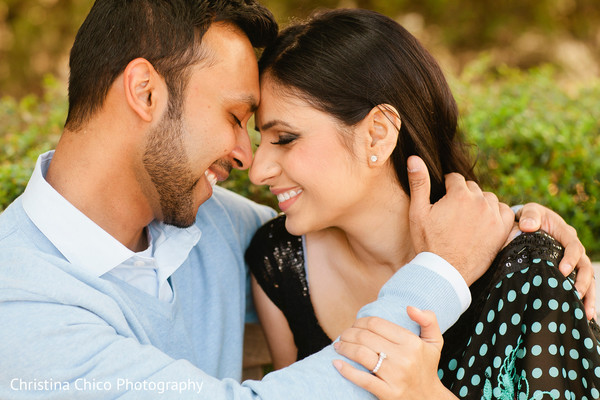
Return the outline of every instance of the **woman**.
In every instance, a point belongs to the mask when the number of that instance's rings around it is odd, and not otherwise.
[[[310,21],[284,29],[276,43],[265,50],[261,58],[261,104],[255,116],[262,140],[249,175],[254,183],[269,185],[286,215],[278,217],[260,229],[247,252],[247,260],[256,279],[253,283],[257,308],[277,369],[320,350],[350,326],[359,308],[375,299],[381,286],[399,268],[414,257],[408,220],[409,190],[406,163],[411,154],[422,157],[431,175],[432,203],[445,195],[444,175],[455,171],[474,181],[471,165],[457,131],[457,108],[447,84],[436,62],[407,31],[385,16],[365,10],[337,10],[314,16]],[[600,385],[600,358],[597,325],[583,317],[583,306],[573,288],[572,278],[564,278],[555,267],[562,257],[562,248],[548,234],[522,234],[499,254],[491,269],[471,287],[473,304],[445,336],[446,342],[437,373],[445,386],[461,398],[532,398],[572,396],[591,398]],[[393,384],[393,359],[385,360],[380,353],[393,354],[392,342],[384,348],[368,349],[358,361],[377,372],[373,377]],[[377,386],[358,380],[354,381],[384,399],[391,393],[372,389]]]

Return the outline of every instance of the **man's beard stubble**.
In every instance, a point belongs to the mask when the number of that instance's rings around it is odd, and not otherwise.
[[[153,183],[158,193],[164,223],[181,228],[186,228],[194,224],[197,210],[194,211],[193,190],[198,180],[194,179],[185,150],[183,140],[185,128],[180,112],[175,116],[171,113],[166,113],[157,127],[150,132],[148,141],[143,158],[143,164]]]

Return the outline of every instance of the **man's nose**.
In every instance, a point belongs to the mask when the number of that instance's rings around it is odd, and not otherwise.
[[[239,133],[234,149],[230,152],[230,157],[232,160],[232,164],[234,168],[242,170],[248,169],[252,163],[252,158],[253,158],[251,145],[250,138],[247,132],[244,130]]]

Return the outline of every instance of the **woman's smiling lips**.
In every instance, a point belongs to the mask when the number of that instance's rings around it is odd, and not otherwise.
[[[301,188],[291,189],[272,189],[271,187],[271,192],[277,197],[279,204],[279,208],[284,212],[297,200],[299,196],[303,191]]]

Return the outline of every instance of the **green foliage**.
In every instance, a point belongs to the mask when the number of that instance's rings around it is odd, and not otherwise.
[[[441,31],[441,40],[452,49],[479,49],[502,44],[510,44],[526,31],[537,31],[547,35],[559,33],[592,42],[597,30],[597,25],[600,18],[600,7],[597,0],[510,0],[506,1],[464,0],[355,0],[351,1],[337,0],[260,0],[271,9],[280,21],[285,21],[287,17],[304,17],[317,8],[334,8],[344,6],[354,6],[374,10],[392,17],[411,13],[421,15],[428,25],[434,26]]]
[[[47,77],[45,81],[45,94],[43,98],[33,95],[29,95],[18,101],[10,97],[0,98],[0,152],[1,156],[0,161],[0,212],[23,191],[34,167],[39,154],[55,147],[61,132],[67,109],[67,103],[65,97],[58,94],[58,85],[53,78]]]
[[[469,142],[476,144],[477,172],[485,189],[497,193],[502,200],[510,204],[521,204],[532,201],[545,205],[562,215],[565,220],[576,228],[580,238],[593,258],[600,259],[600,139],[600,81],[587,82],[583,87],[564,87],[557,83],[557,78],[552,68],[546,67],[525,72],[499,67],[494,75],[480,73],[488,67],[485,60],[471,66],[453,86],[462,114],[461,127]]]
[[[546,67],[525,72],[506,68],[499,68],[490,73],[490,66],[484,61],[470,65],[460,77],[452,82],[462,116],[461,127],[478,156],[478,173],[485,189],[497,193],[502,200],[510,204],[520,204],[532,201],[538,202],[556,211],[576,228],[581,239],[593,259],[600,259],[600,169],[600,80],[586,83],[585,87],[563,87],[551,68]],[[45,95],[41,98],[31,95],[17,101],[7,96],[0,101],[0,210],[6,207],[24,188],[39,154],[54,147],[61,132],[67,109],[64,97],[53,80],[47,78]],[[258,202],[276,206],[275,200],[265,187],[256,187],[250,183],[246,172],[235,171],[223,185]]]
[[[536,60],[518,61],[520,65],[530,66],[554,60],[549,54],[555,47],[550,40],[560,38],[573,39],[588,47],[591,54],[600,54],[600,2],[596,0],[508,0],[502,1],[480,0],[259,0],[272,10],[280,23],[286,25],[290,17],[305,17],[316,8],[359,7],[379,11],[393,18],[410,15],[423,23],[434,43],[443,45],[460,60],[471,59],[473,51],[502,47],[510,49],[508,58],[513,58],[518,50],[516,44],[528,33],[542,34],[548,41],[548,46],[536,45]],[[93,4],[93,0],[0,0],[0,93],[19,95],[32,92],[40,93],[39,82],[44,73],[51,73],[67,79],[67,57],[76,32]],[[410,29],[421,30],[418,26],[406,26]]]

